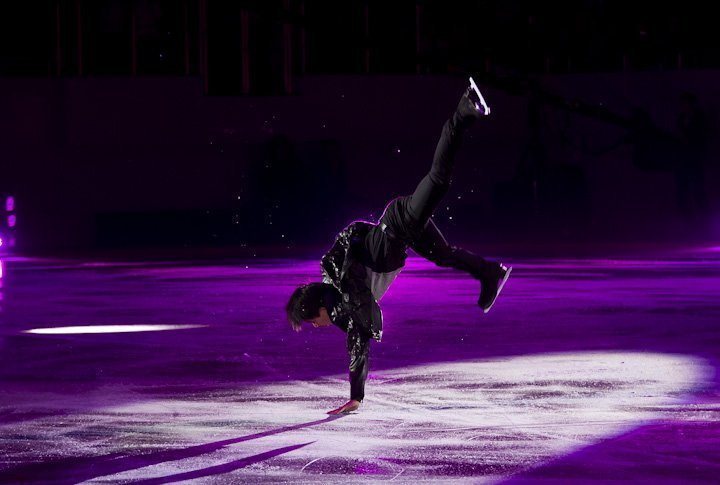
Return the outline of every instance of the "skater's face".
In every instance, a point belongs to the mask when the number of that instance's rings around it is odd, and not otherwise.
[[[332,325],[332,322],[329,316],[327,311],[325,307],[320,307],[319,311],[319,315],[313,319],[309,320],[315,328],[326,327]]]

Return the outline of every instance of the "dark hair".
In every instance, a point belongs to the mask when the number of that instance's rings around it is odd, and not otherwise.
[[[298,287],[293,293],[286,306],[286,310],[289,322],[295,331],[299,331],[301,327],[301,322],[309,320],[319,316],[319,309],[324,306],[324,298],[326,291],[324,283],[310,283]]]

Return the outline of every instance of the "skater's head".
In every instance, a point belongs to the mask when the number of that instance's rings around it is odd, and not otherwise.
[[[286,306],[286,310],[289,322],[295,331],[300,331],[301,327],[303,321],[312,323],[314,327],[324,327],[332,325],[332,321],[329,316],[327,309],[331,304],[329,300],[335,290],[331,285],[320,283],[311,283],[299,287],[294,291]]]

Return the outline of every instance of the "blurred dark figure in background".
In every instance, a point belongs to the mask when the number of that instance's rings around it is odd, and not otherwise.
[[[540,188],[548,178],[549,164],[544,140],[547,123],[545,118],[543,97],[538,85],[534,84],[529,88],[527,107],[527,136],[522,148],[512,179],[500,182],[496,185],[493,195],[493,202],[496,208],[503,211],[507,215],[505,219],[515,221],[519,218],[530,218],[538,215],[540,211]]]
[[[678,206],[681,213],[689,219],[705,215],[708,207],[704,183],[705,152],[708,139],[708,125],[706,115],[699,109],[696,97],[692,93],[685,92],[680,97],[680,108],[677,118],[677,126],[680,137],[677,164],[675,168],[675,176]]]
[[[601,153],[625,143],[633,145],[633,164],[639,169],[646,172],[663,173],[673,173],[677,164],[678,153],[677,140],[672,134],[665,131],[656,125],[648,111],[637,106],[626,121],[628,132],[617,142],[597,153]]]
[[[600,154],[626,143],[633,145],[633,164],[642,171],[648,172],[673,174],[675,180],[676,190],[676,201],[680,214],[688,220],[692,220],[706,213],[708,207],[704,184],[705,149],[708,137],[708,125],[705,116],[698,107],[695,97],[689,93],[683,93],[680,98],[681,105],[677,118],[678,134],[667,132],[656,125],[647,111],[641,108],[635,108],[631,116],[622,123],[629,129],[618,141],[595,152]]]
[[[664,172],[671,171],[674,165],[673,154],[675,150],[668,149],[668,143],[672,144],[672,138],[658,128],[647,111],[642,108],[636,107],[633,111],[629,121],[629,132],[622,141],[633,144],[633,162],[635,166],[644,171],[653,172]]]

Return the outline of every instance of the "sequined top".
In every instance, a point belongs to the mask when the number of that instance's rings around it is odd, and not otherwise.
[[[382,313],[377,302],[384,294],[402,268],[406,255],[402,247],[403,254],[395,254],[390,265],[385,261],[376,261],[378,257],[373,257],[365,241],[371,233],[376,237],[377,225],[362,221],[356,221],[339,233],[332,248],[322,257],[321,264],[323,282],[332,285],[338,292],[338,296],[331,305],[328,312],[333,323],[347,333],[347,348],[350,359],[350,367],[351,399],[361,401],[364,397],[364,387],[368,371],[369,342],[371,338],[380,341],[382,337]]]

